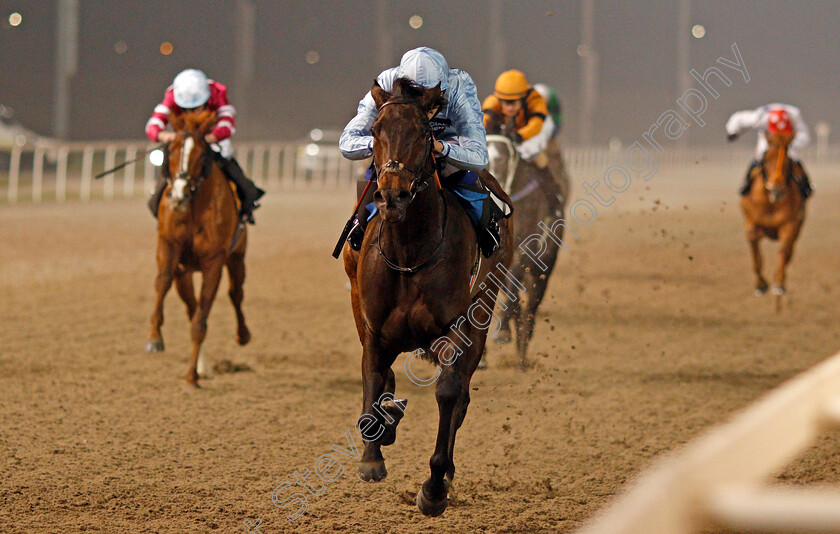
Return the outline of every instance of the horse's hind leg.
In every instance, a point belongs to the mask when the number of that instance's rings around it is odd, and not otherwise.
[[[192,352],[188,371],[186,379],[189,384],[196,385],[198,380],[197,365],[200,349],[206,334],[208,317],[220,283],[224,261],[223,257],[219,257],[206,261],[202,267],[202,286],[197,309],[193,316],[191,326]]]
[[[158,272],[155,282],[156,297],[154,310],[150,320],[151,326],[149,338],[145,346],[146,352],[151,353],[161,352],[165,349],[160,328],[164,322],[163,303],[165,296],[171,287],[180,252],[180,250],[163,239],[158,238],[157,257]]]
[[[246,325],[244,315],[242,311],[241,306],[244,296],[243,286],[245,277],[245,273],[244,254],[232,254],[228,260],[227,265],[230,281],[230,285],[229,296],[235,309],[237,321],[237,331],[236,340],[239,345],[245,345],[250,341],[251,335],[249,330]]]

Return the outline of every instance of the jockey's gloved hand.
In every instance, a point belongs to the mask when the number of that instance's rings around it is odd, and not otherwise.
[[[732,134],[727,134],[727,139],[730,143],[738,138],[738,134],[736,133],[730,133]]]

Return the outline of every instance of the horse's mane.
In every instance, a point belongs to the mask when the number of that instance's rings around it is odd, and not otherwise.
[[[441,94],[439,94],[427,101],[423,100],[428,90],[406,77],[401,77],[394,80],[390,99],[399,100],[416,101],[426,109],[433,109],[436,107],[442,107],[446,105],[446,98]]]
[[[215,124],[216,116],[216,112],[212,110],[206,109],[199,112],[170,113],[170,122],[174,131],[189,131],[203,136],[208,133]]]

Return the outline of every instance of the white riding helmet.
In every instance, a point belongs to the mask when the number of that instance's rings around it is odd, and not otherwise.
[[[186,69],[178,74],[175,78],[173,84],[175,103],[183,109],[188,109],[195,108],[204,104],[210,99],[210,89],[207,76],[202,71],[195,69]]]
[[[440,90],[445,90],[448,86],[449,67],[447,61],[441,53],[428,47],[419,47],[405,53],[402,57],[399,67],[399,75],[410,79],[416,83],[427,88],[436,87],[440,82]]]

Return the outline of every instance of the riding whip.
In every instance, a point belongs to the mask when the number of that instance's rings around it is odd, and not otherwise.
[[[368,180],[363,192],[356,204],[351,215],[346,224],[334,249],[332,256],[337,259],[339,258],[345,242],[346,241],[353,226],[353,220],[373,180]]]
[[[104,171],[96,175],[94,178],[97,179],[101,178],[108,174],[115,172],[130,164],[138,161],[145,158],[148,154],[156,150],[162,149],[169,143],[163,143],[146,151],[136,158],[125,162],[109,170]]]

